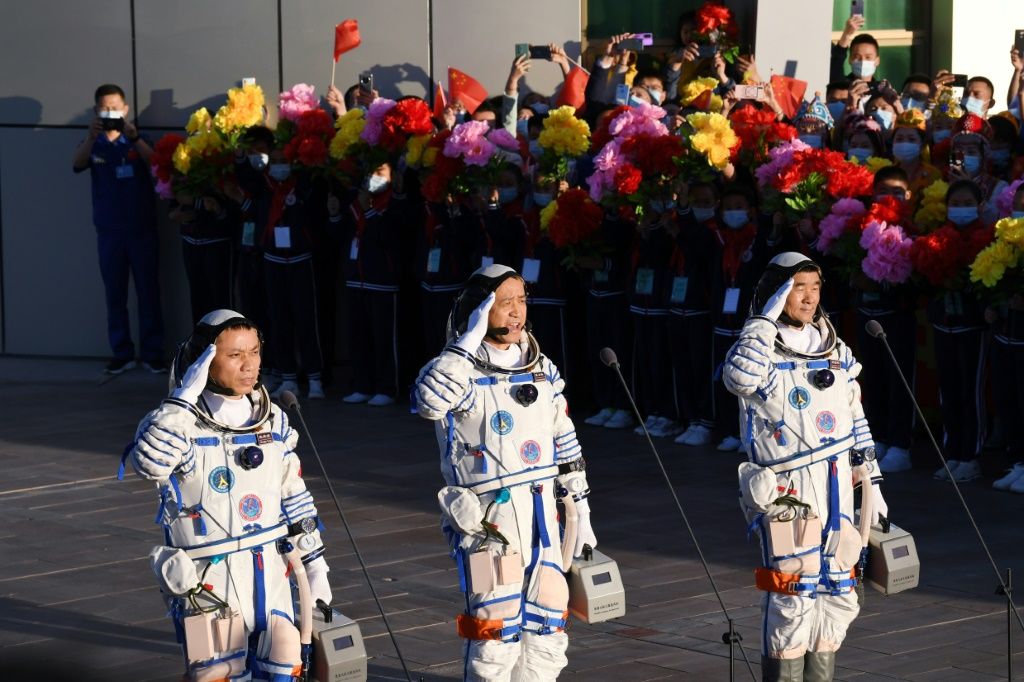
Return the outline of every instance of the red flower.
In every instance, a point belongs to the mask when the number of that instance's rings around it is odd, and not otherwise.
[[[299,118],[297,123],[296,136],[300,137],[311,136],[316,136],[330,139],[334,133],[334,128],[333,123],[329,115],[323,109],[314,109],[302,113]]]
[[[433,129],[430,109],[423,100],[415,98],[401,100],[384,115],[381,121],[381,132],[379,140],[379,145],[392,154],[403,151],[410,136],[430,133]]]
[[[327,146],[321,138],[309,136],[302,139],[298,147],[297,155],[300,163],[306,166],[313,167],[324,165],[327,160],[327,154],[328,150]]]
[[[732,20],[732,15],[730,10],[722,4],[708,0],[696,13],[697,26],[696,28],[698,33],[705,35],[716,29],[726,30]]]
[[[638,190],[643,177],[641,172],[637,167],[632,164],[627,162],[617,169],[614,178],[614,185],[616,190],[619,194],[624,196],[632,194]]]
[[[558,197],[556,211],[548,225],[548,234],[553,244],[558,248],[577,245],[594,235],[599,229],[604,217],[604,213],[600,206],[591,201],[586,191],[577,188],[569,190]]]
[[[992,241],[994,234],[993,228],[978,224],[966,229],[958,229],[952,225],[946,224],[934,232],[915,238],[910,251],[911,262],[915,271],[923,275],[932,285],[941,287],[949,285],[951,280],[966,269],[980,251]]]
[[[678,173],[675,159],[683,154],[683,143],[680,137],[671,135],[657,136],[646,134],[639,134],[628,138],[621,146],[622,153],[633,160],[635,165],[639,169],[643,176],[651,177],[661,175],[673,176]]]
[[[150,161],[152,167],[158,180],[165,182],[169,182],[174,171],[173,162],[173,154],[179,144],[184,141],[184,137],[170,132],[159,139],[154,146],[152,155]]]
[[[905,225],[909,216],[909,206],[905,203],[892,196],[884,196],[873,203],[861,221],[863,230],[871,221],[880,222],[884,222],[890,225]]]

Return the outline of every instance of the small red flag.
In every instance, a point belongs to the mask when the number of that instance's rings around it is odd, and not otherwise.
[[[804,98],[808,84],[807,82],[784,76],[772,75],[770,81],[774,96],[786,116],[791,119],[795,116]]]
[[[449,88],[449,95],[453,103],[457,101],[462,103],[470,116],[474,113],[479,106],[487,99],[487,91],[480,83],[465,73],[450,66],[448,70]]]
[[[433,117],[439,121],[443,121],[443,112],[447,105],[443,89],[439,81],[436,84],[433,105]]]
[[[556,102],[558,106],[562,106],[566,105],[573,106],[579,112],[583,110],[585,101],[585,90],[590,76],[579,66],[573,66],[572,70],[565,78],[561,91]]]
[[[335,26],[335,42],[333,56],[334,61],[337,62],[342,54],[355,48],[360,46],[361,42],[357,20],[353,19],[347,19]]]
[[[712,93],[714,92],[710,88],[703,91],[695,98],[691,102],[689,106],[701,111],[705,112],[709,110],[712,99]]]

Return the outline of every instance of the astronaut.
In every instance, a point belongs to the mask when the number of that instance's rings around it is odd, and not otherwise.
[[[152,565],[187,659],[186,680],[289,679],[300,674],[305,650],[301,648],[288,575],[304,567],[314,599],[332,600],[316,507],[301,477],[301,464],[295,451],[298,435],[282,410],[272,403],[259,378],[262,338],[253,323],[232,310],[218,310],[205,315],[179,349],[171,370],[171,395],[143,419],[126,454],[138,475],[155,482],[160,494],[157,522],[163,525],[165,541],[151,552]]]
[[[461,588],[466,594],[466,611],[457,617],[458,634],[466,639],[464,673],[466,680],[554,680],[565,665],[568,588],[563,574],[570,558],[597,544],[590,523],[585,464],[563,393],[564,383],[555,365],[542,354],[528,327],[524,279],[514,270],[503,265],[490,265],[473,272],[449,316],[447,347],[421,371],[415,388],[419,415],[435,421],[444,487],[438,492],[443,528],[459,570]],[[579,515],[577,524],[566,523],[565,548],[560,548],[555,497],[566,497]]]
[[[741,506],[751,529],[761,537],[763,566],[755,571],[757,588],[764,591],[762,656],[765,680],[791,682],[832,680],[836,653],[859,610],[856,590],[870,523],[888,511],[879,486],[881,476],[874,461],[874,443],[862,409],[858,377],[861,367],[819,306],[822,279],[820,267],[800,253],[789,252],[773,257],[760,280],[742,334],[729,351],[723,369],[723,382],[739,398],[742,441],[749,460],[739,466]],[[861,528],[854,526],[854,483],[862,483]]]

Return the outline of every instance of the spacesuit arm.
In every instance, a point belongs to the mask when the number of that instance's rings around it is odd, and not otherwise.
[[[130,457],[133,468],[140,477],[160,482],[165,481],[176,472],[186,479],[195,474],[195,453],[191,435],[195,425],[195,415],[184,407],[174,402],[167,401],[157,409],[147,414],[138,427]]]
[[[876,447],[863,409],[860,384],[857,378],[862,370],[862,366],[853,355],[848,346],[843,344],[840,349],[841,361],[847,366],[848,382],[847,397],[851,414],[855,439],[854,450],[860,451]],[[873,483],[880,483],[883,477],[876,462],[867,462]]]
[[[281,510],[284,521],[290,526],[296,527],[304,519],[318,517],[316,505],[301,476],[301,463],[296,452],[298,434],[290,425],[286,413],[280,412],[281,425],[280,430],[285,447],[283,458],[281,490]],[[298,530],[289,534],[289,539],[299,550],[303,564],[307,565],[324,555],[324,548],[318,527],[308,533]]]
[[[564,394],[565,384],[556,366],[545,358],[544,371],[553,388],[554,416],[553,432],[554,438],[554,462],[559,465],[559,473],[556,479],[557,487],[569,491],[577,502],[585,499],[589,494],[589,487],[585,471],[585,463],[582,453],[582,448],[577,438],[575,427],[568,413],[568,405]]]
[[[749,396],[756,393],[765,401],[770,397],[776,387],[776,371],[770,356],[778,330],[775,322],[763,316],[751,316],[745,323],[739,338],[730,349],[723,364],[722,377],[725,388],[737,396]]]
[[[466,353],[450,347],[423,368],[416,382],[416,405],[418,413],[426,419],[435,420],[443,419],[450,412],[470,412],[477,407],[476,393],[472,375],[473,364]]]

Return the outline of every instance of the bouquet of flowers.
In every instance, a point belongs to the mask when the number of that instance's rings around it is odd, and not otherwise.
[[[975,259],[979,252],[992,241],[993,232],[990,228],[961,230],[951,225],[945,225],[934,231],[914,239],[910,253],[911,261],[914,271],[926,280],[928,284],[941,289],[962,289],[967,268]]]
[[[566,105],[550,111],[544,121],[541,133],[537,139],[542,152],[539,162],[542,175],[564,180],[569,172],[569,161],[587,152],[590,146],[590,129],[588,124],[576,116],[574,107]]]
[[[872,204],[869,211],[859,200],[848,198],[841,199],[834,204],[829,215],[822,219],[819,225],[819,235],[814,247],[825,254],[833,256],[840,262],[840,269],[850,275],[861,271],[876,283],[901,284],[907,281],[911,273],[910,247],[913,240],[907,236],[901,224],[905,223],[908,216],[904,205],[894,197],[885,197]]]
[[[911,274],[910,250],[913,240],[906,236],[901,226],[872,220],[863,230],[859,244],[866,252],[861,264],[862,272],[877,283],[898,284],[906,283]]]
[[[217,112],[213,118],[213,126],[225,139],[228,147],[234,150],[242,134],[249,128],[263,123],[265,115],[265,98],[261,87],[255,84],[248,84],[238,88],[232,88],[227,91],[227,101]]]
[[[589,198],[585,190],[574,188],[563,193],[555,200],[542,209],[539,216],[541,229],[549,238],[556,248],[565,249],[568,253],[561,263],[571,269],[576,269],[576,259],[584,255],[598,255],[602,253],[600,238],[600,228],[604,215],[603,209]]]
[[[684,107],[692,107],[702,111],[721,112],[723,105],[722,96],[714,93],[714,89],[720,84],[716,78],[706,77],[699,77],[688,81],[680,87],[680,104]]]
[[[998,288],[1001,294],[1010,295],[1024,291],[1024,219],[1003,218],[995,224],[995,239],[977,254],[970,266],[970,281],[981,284],[990,289]]]
[[[165,199],[173,198],[173,182],[178,175],[174,165],[174,154],[178,146],[186,139],[182,136],[174,133],[168,133],[161,137],[154,146],[150,162],[152,175],[156,180],[155,190],[158,196]]]
[[[319,108],[319,98],[315,94],[315,86],[302,83],[293,85],[288,91],[280,93],[278,103],[279,121],[288,121],[296,124],[302,113]]]
[[[458,125],[453,130],[440,132],[428,143],[422,153],[422,168],[425,176],[421,189],[424,197],[433,202],[443,202],[448,195],[466,195],[477,189],[492,187],[497,184],[498,173],[508,164],[519,161],[519,142],[503,128],[491,130],[485,121],[468,121]]]
[[[921,231],[927,231],[937,228],[946,221],[947,211],[945,201],[945,196],[949,186],[945,181],[940,179],[933,182],[923,190],[919,207],[915,215],[915,223]]]
[[[769,161],[768,153],[770,149],[782,143],[796,139],[797,131],[793,126],[776,120],[774,112],[751,106],[746,106],[733,111],[729,116],[732,129],[740,143],[733,150],[733,161],[752,168]]]
[[[328,158],[328,149],[334,135],[334,125],[329,115],[320,108],[306,110],[293,122],[291,138],[287,138],[283,151],[286,159],[292,164],[314,171],[322,171],[326,169]]]
[[[731,160],[733,152],[741,142],[735,133],[728,118],[718,113],[698,113],[689,114],[686,119],[689,135],[683,138],[689,149],[689,153],[681,157],[678,162],[684,177],[710,180],[716,171],[724,170]]]
[[[378,98],[370,106],[366,116],[366,123],[359,137],[372,148],[379,148],[391,158],[406,151],[408,142],[412,137],[429,134],[434,130],[431,120],[432,112],[424,100],[416,98],[404,99],[398,102],[388,99]]]
[[[709,0],[697,10],[695,34],[699,42],[719,45],[719,52],[728,63],[733,63],[738,55],[738,45],[734,42],[738,33],[731,11],[723,4]]]
[[[186,126],[187,137],[177,145],[172,155],[172,162],[175,170],[181,175],[180,182],[173,183],[173,191],[184,190],[197,194],[217,186],[231,171],[233,166],[232,153],[228,148],[224,139],[213,126],[213,120],[205,106],[193,113]]]

